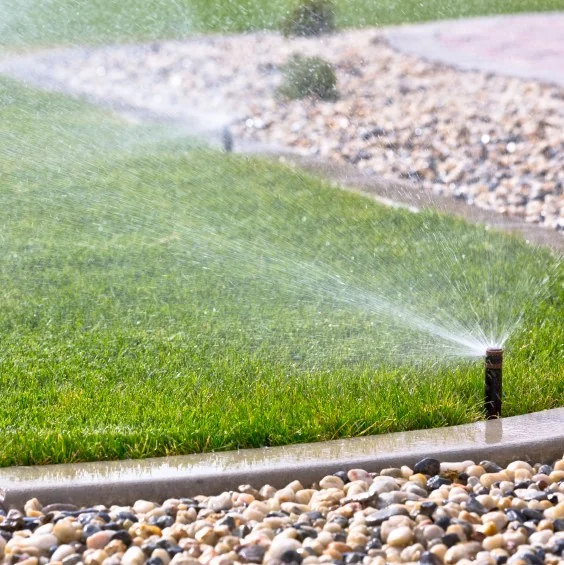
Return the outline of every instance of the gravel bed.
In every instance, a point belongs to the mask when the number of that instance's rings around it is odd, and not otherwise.
[[[27,502],[23,511],[0,511],[0,555],[5,563],[32,565],[51,563],[97,565],[138,564],[227,565],[239,563],[292,563],[381,564],[399,562],[439,564],[443,563],[520,564],[564,563],[564,457],[551,465],[514,461],[504,469],[491,461],[444,463],[426,457],[412,467],[390,468],[375,474],[356,469],[324,477],[310,488],[295,480],[280,490],[265,484],[259,490],[244,484],[235,492],[224,492],[216,496],[169,499],[160,504],[140,499],[131,506],[96,506],[80,509],[68,504],[43,505],[35,498]]]
[[[166,42],[140,46],[121,46],[82,51],[48,53],[34,59],[33,71],[54,80],[72,91],[174,117],[199,116],[210,128],[230,123],[235,137],[291,148],[300,153],[318,155],[355,164],[364,171],[391,179],[403,178],[436,193],[454,196],[476,205],[564,231],[564,88],[479,72],[462,72],[399,53],[388,46],[382,33],[374,30],[355,30],[316,40],[304,38],[287,40],[274,33],[205,37],[184,42]],[[335,102],[283,101],[275,93],[282,79],[280,68],[292,53],[323,56],[336,67],[341,98]]]

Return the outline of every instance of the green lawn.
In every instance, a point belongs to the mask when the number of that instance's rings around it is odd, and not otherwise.
[[[563,360],[564,273],[559,258],[510,238],[431,213],[416,214],[383,208],[370,200],[332,188],[320,180],[268,162],[210,151],[171,128],[132,126],[86,104],[57,95],[40,93],[0,78],[0,465],[134,457],[289,443],[469,422],[481,417],[483,371],[480,359],[449,357],[456,345],[448,334],[456,325],[506,328],[522,317],[509,339],[505,373],[504,414],[510,415],[559,406],[564,395]],[[275,28],[290,6],[288,1],[228,0],[124,1],[93,0],[0,0],[0,46],[11,48],[179,37],[196,32]],[[563,9],[563,0],[461,1],[446,2],[339,0],[338,25],[358,26],[512,11]],[[436,321],[429,335],[416,329]]]
[[[522,313],[523,322],[510,338],[505,373],[505,415],[559,406],[563,397],[564,277],[561,263],[549,254],[509,238],[432,213],[417,214],[384,208],[368,199],[332,188],[315,178],[255,159],[226,155],[201,148],[169,129],[128,125],[78,101],[27,89],[0,79],[0,137],[2,141],[0,177],[0,465],[148,456],[309,441],[467,422],[480,418],[483,378],[480,360],[446,360],[451,342],[406,329],[381,315],[393,302],[398,312],[422,323],[452,314],[461,323],[512,322]],[[404,357],[420,363],[399,363]]]
[[[293,0],[99,0],[51,0],[47,1],[27,0],[0,0],[0,45],[23,47],[31,45],[45,45],[75,43],[83,44],[176,38],[199,32],[235,32],[266,28],[276,29],[282,17],[287,14],[293,4]],[[361,0],[336,0],[338,25],[352,27],[376,26],[397,23],[492,14],[564,9],[564,0]]]

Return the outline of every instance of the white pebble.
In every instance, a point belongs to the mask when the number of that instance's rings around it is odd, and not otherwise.
[[[120,562],[124,565],[142,565],[145,561],[145,555],[141,548],[136,546],[132,546],[127,549],[122,558]]]
[[[134,503],[133,509],[134,513],[139,514],[145,514],[157,507],[156,503],[144,500],[139,500]]]
[[[387,540],[386,539],[387,544],[393,547],[405,547],[413,541],[414,537],[413,532],[410,527],[405,526],[401,526],[392,530],[388,535]]]

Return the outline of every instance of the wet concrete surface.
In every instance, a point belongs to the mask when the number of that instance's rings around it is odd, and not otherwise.
[[[401,26],[389,29],[387,36],[392,46],[404,52],[433,61],[448,64],[460,69],[482,71],[528,79],[532,79],[554,84],[564,85],[564,12],[548,12],[453,20],[446,20],[417,25]]]
[[[0,468],[0,499],[6,507],[20,507],[28,498],[37,497],[43,504],[62,502],[80,505],[99,504],[129,504],[138,499],[161,501],[169,497],[216,494],[248,483],[258,487],[267,483],[280,488],[296,478],[306,485],[340,469],[362,468],[373,472],[390,466],[411,465],[424,457],[434,457],[442,461],[494,460],[502,466],[516,459],[546,462],[562,457],[564,452],[564,407],[532,414],[451,427],[388,434],[307,444],[150,459],[27,467]]]

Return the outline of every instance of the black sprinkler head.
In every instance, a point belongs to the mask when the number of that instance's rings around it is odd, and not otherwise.
[[[485,364],[485,413],[487,419],[496,419],[501,417],[502,401],[502,376],[503,354],[503,349],[491,347],[486,349]]]

